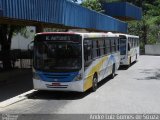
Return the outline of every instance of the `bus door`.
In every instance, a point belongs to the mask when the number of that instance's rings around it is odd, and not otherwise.
[[[126,58],[127,52],[127,40],[126,36],[121,35],[119,36],[120,38],[120,50],[121,60],[124,60]]]

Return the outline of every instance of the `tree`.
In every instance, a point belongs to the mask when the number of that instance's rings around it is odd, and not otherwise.
[[[129,25],[129,32],[130,34],[134,34],[136,31],[140,33],[136,35],[140,35],[140,39],[142,42],[142,48],[144,48],[144,45],[147,44],[153,44],[157,43],[158,37],[159,32],[160,34],[160,18],[159,14],[160,16],[160,10],[159,12],[160,6],[160,1],[154,1],[156,0],[151,1],[145,0],[142,5],[142,8],[144,12],[143,11],[144,16],[143,14],[143,19],[139,22],[140,21],[136,22],[130,22]]]
[[[0,26],[0,34],[1,32],[0,36],[1,52],[1,58],[3,66],[3,70],[10,70],[12,68],[11,57],[11,41],[14,34],[16,32],[22,31],[24,28],[24,27],[12,25],[2,24]]]
[[[100,2],[98,1],[100,0],[85,0],[80,4],[83,6],[91,10],[94,10],[98,12],[105,12],[102,10],[102,6]]]

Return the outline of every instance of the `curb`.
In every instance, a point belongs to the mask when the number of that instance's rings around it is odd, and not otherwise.
[[[26,92],[14,97],[4,101],[0,103],[0,108],[4,108],[11,105],[19,102],[24,100],[28,98],[28,96],[26,95],[31,94],[37,91],[38,90],[33,90],[35,89],[31,90],[27,92]]]

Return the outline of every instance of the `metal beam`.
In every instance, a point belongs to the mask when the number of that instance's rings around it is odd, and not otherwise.
[[[50,26],[48,25],[54,26],[61,27],[59,28],[65,27],[89,29],[93,29],[99,31],[113,31],[125,33],[127,32],[127,23],[124,22],[106,15],[98,13],[98,12],[90,10],[79,5],[73,3],[66,0],[16,0],[0,0],[1,5],[0,5],[3,10],[3,16],[1,16],[0,24],[1,23],[8,21],[10,21],[9,24],[18,24],[18,25],[22,23],[25,25],[32,24],[35,26],[41,24],[44,26]]]

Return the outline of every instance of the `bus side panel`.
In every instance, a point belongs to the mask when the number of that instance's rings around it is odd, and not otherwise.
[[[112,74],[113,66],[114,63],[115,65],[115,71],[116,73],[118,69],[120,64],[120,53],[118,52],[119,53],[114,53],[114,54],[107,56],[109,57],[108,60],[107,59],[103,65],[103,69],[102,67],[103,72],[102,72],[100,80],[104,79],[105,78],[109,75]]]
[[[90,66],[86,68],[84,76],[84,91],[85,91],[90,88],[92,87],[92,82],[94,74],[97,73],[98,77],[98,81],[100,81],[105,78],[112,73],[113,64],[115,63],[115,70],[116,72],[119,67],[120,61],[120,53],[116,53],[111,55],[110,55],[99,58],[92,62]]]
[[[121,55],[120,57],[120,52],[119,52],[115,54],[115,66],[116,68],[115,69],[116,74],[118,70],[120,65]]]
[[[99,58],[95,60],[85,69],[84,76],[84,91],[85,91],[90,88],[92,87],[92,83],[93,77],[95,73],[99,74],[103,65],[103,64],[108,58],[108,56],[104,56],[106,57]]]
[[[131,63],[132,63],[137,60],[137,59],[139,55],[139,47],[134,47],[136,48],[132,48],[129,53],[128,56],[128,66],[130,62],[130,58],[131,59]]]

